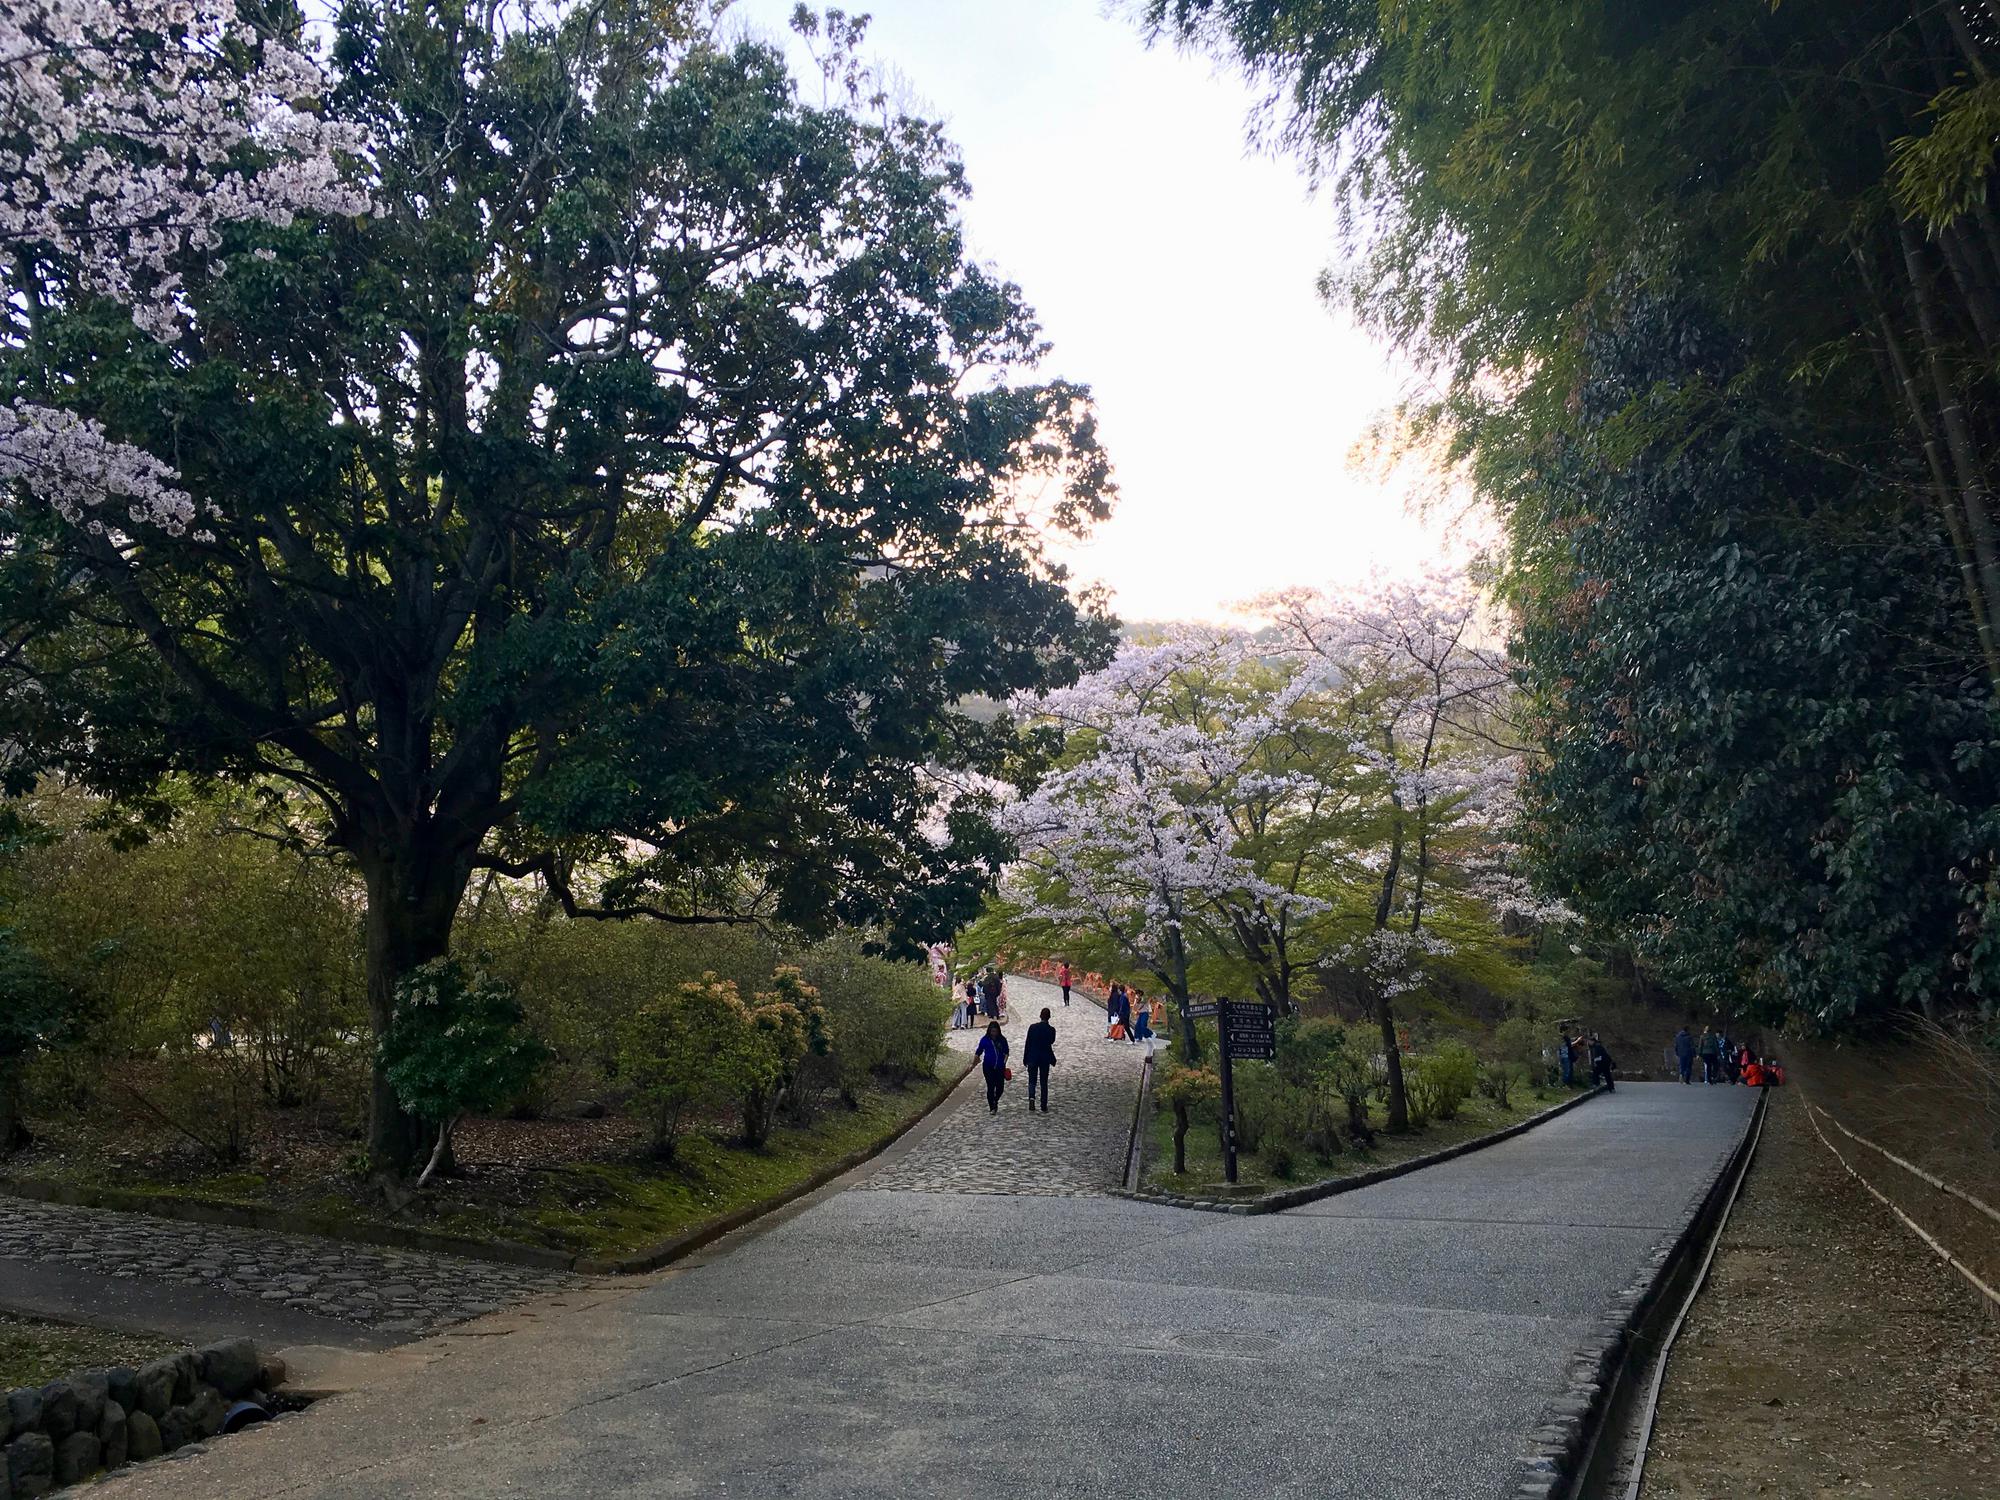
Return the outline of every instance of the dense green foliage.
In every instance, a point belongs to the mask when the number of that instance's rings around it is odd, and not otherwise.
[[[496,1111],[524,1088],[545,1057],[542,1045],[524,1030],[522,1010],[511,988],[449,956],[421,965],[403,978],[394,1019],[378,1044],[383,1072],[406,1110],[437,1127],[437,1142],[426,1178],[448,1148],[451,1128],[463,1113]]]
[[[336,862],[259,837],[232,822],[236,806],[186,797],[172,822],[137,843],[113,804],[48,792],[9,806],[24,831],[0,862],[0,1086],[36,1115],[136,1113],[224,1164],[243,1158],[262,1121],[295,1113],[351,1132],[366,1115],[366,1068],[378,1053],[403,1105],[435,1131],[461,1114],[594,1115],[640,1101],[620,1048],[633,1019],[708,976],[740,997],[739,1051],[688,1060],[716,1076],[676,1130],[693,1127],[760,1143],[778,1123],[809,1126],[829,1104],[848,1109],[934,1073],[949,1004],[920,967],[879,957],[879,938],[850,933],[814,940],[776,930],[568,919],[540,888],[495,880],[460,922],[458,952],[403,1001],[382,1045],[369,1034],[361,992],[363,891]]]
[[[332,27],[331,113],[370,130],[370,214],[355,221],[233,226],[184,291],[187,336],[162,344],[86,294],[65,257],[17,258],[6,379],[173,461],[198,513],[192,526],[101,526],[21,494],[0,511],[0,730],[14,787],[50,771],[143,806],[173,772],[289,789],[262,810],[275,831],[349,861],[366,888],[366,1000],[377,1032],[391,1025],[400,975],[446,952],[462,895],[480,866],[536,877],[564,907],[689,921],[758,916],[818,930],[866,924],[905,949],[974,908],[1002,849],[975,807],[954,809],[941,842],[924,833],[942,798],[934,766],[991,766],[1007,733],[956,713],[957,701],[1068,681],[1106,642],[1043,546],[1107,514],[1111,485],[1083,389],[1021,380],[1042,350],[1021,294],[968,259],[956,218],[964,174],[938,127],[865,95],[825,107],[805,103],[775,48],[720,39],[699,4],[472,9],[412,2],[342,6]],[[371,1148],[384,1168],[406,1168],[420,1142],[378,1074]],[[1022,490],[1039,494],[1047,529],[1012,524]],[[858,81],[845,30],[829,66]]]
[[[1406,438],[1461,458],[1509,529],[1503,572],[1546,761],[1533,784],[1531,826],[1545,876],[1610,936],[1633,939],[1653,968],[1690,998],[1822,1026],[1992,1004],[1993,691],[2000,682],[2000,549],[1991,454],[2000,450],[2000,222],[1989,202],[2000,86],[2000,11],[1986,0],[1861,0],[1841,5],[1485,0],[1150,0],[1152,24],[1234,56],[1270,88],[1273,127],[1332,180],[1346,210],[1351,252],[1326,290],[1437,372],[1439,397],[1407,412]]]
[[[1866,479],[1802,442],[1789,402],[1775,406],[1742,375],[1736,343],[1670,300],[1638,299],[1618,327],[1595,339],[1573,436],[1562,444],[1520,528],[1521,627],[1516,651],[1530,689],[1545,708],[1547,756],[1531,783],[1530,812],[1545,873],[1603,926],[1631,933],[1671,987],[1708,1002],[1750,1007],[1762,1019],[1844,1023],[1908,1004],[1934,1010],[1961,994],[1992,995],[1997,975],[1985,922],[2000,787],[1990,695],[1969,646],[1941,529],[1883,502]]]

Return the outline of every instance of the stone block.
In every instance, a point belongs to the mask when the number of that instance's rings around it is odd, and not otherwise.
[[[193,1351],[188,1349],[173,1357],[175,1373],[174,1400],[176,1404],[185,1404],[194,1398],[201,1379],[199,1363]]]
[[[127,1456],[129,1461],[140,1462],[159,1457],[163,1450],[162,1439],[159,1427],[154,1417],[143,1410],[130,1412],[127,1419]]]
[[[34,1500],[47,1493],[53,1484],[54,1461],[54,1445],[46,1435],[38,1432],[29,1432],[15,1436],[6,1449],[6,1470],[14,1500]]]
[[[259,1365],[257,1351],[252,1341],[245,1336],[209,1345],[199,1350],[197,1355],[200,1380],[232,1400],[245,1394],[257,1384]]]
[[[175,1404],[159,1421],[159,1431],[161,1447],[164,1454],[173,1452],[194,1440],[196,1435],[189,1407]]]
[[[129,1434],[127,1414],[123,1406],[115,1401],[107,1400],[97,1428],[97,1435],[103,1447],[103,1463],[108,1470],[122,1466],[127,1461]]]
[[[41,1417],[42,1399],[39,1388],[21,1388],[10,1392],[6,1399],[9,1416],[9,1424],[12,1434],[22,1434],[39,1427]]]
[[[129,1366],[116,1366],[107,1370],[107,1399],[115,1403],[128,1413],[138,1407],[136,1370]]]
[[[102,1446],[95,1433],[78,1431],[69,1435],[56,1446],[54,1461],[54,1483],[58,1488],[76,1483],[96,1473],[102,1465]]]
[[[273,1352],[260,1357],[257,1381],[257,1388],[267,1393],[274,1391],[282,1387],[288,1377],[288,1368],[284,1359]]]
[[[41,1430],[53,1441],[58,1442],[76,1429],[78,1405],[75,1390],[67,1380],[58,1379],[43,1386],[41,1390]]]
[[[198,1389],[195,1398],[187,1407],[191,1424],[197,1439],[207,1439],[220,1431],[231,1402],[215,1387],[205,1385]]]
[[[94,1368],[69,1377],[69,1383],[74,1390],[76,1399],[75,1430],[81,1432],[94,1432],[103,1415],[108,1396],[108,1376],[104,1370]]]
[[[136,1376],[137,1407],[156,1421],[163,1417],[172,1404],[176,1373],[174,1359],[165,1358],[152,1361],[138,1369]],[[128,1413],[134,1408],[128,1407]]]

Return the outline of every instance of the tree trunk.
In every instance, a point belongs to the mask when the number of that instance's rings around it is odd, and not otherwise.
[[[1408,1130],[1408,1106],[1392,1002],[1386,990],[1378,985],[1375,1008],[1384,1047],[1388,1089],[1386,1129],[1393,1134]]]
[[[379,1041],[394,1018],[397,986],[413,969],[448,952],[453,923],[471,875],[471,854],[439,858],[408,849],[382,854],[365,851],[356,856],[367,889],[366,936],[366,988],[372,1033]],[[368,1150],[371,1172],[399,1182],[406,1178],[430,1142],[425,1122],[403,1109],[382,1070],[378,1055],[372,1066]]]
[[[1189,1110],[1185,1102],[1177,1101],[1173,1104],[1174,1124],[1173,1136],[1174,1148],[1174,1172],[1178,1175],[1184,1175],[1186,1170],[1186,1156],[1185,1143],[1190,1124]]]

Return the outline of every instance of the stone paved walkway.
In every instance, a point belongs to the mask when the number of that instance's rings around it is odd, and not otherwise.
[[[0,1282],[7,1280],[7,1261],[65,1267],[118,1283],[186,1285],[260,1304],[276,1304],[388,1334],[416,1336],[488,1312],[523,1297],[577,1282],[564,1273],[331,1241],[0,1197]]]
[[[1144,1046],[1105,1040],[1103,1010],[1079,996],[1065,1011],[1057,987],[1027,978],[1008,978],[1009,1017],[1003,1028],[1013,1049],[1015,1079],[1008,1085],[997,1116],[988,1112],[982,1085],[968,1085],[941,1125],[908,1154],[866,1180],[870,1190],[1068,1196],[1099,1195],[1121,1182]],[[1051,1076],[1049,1114],[1027,1110],[1026,1072],[1018,1060],[1026,1029],[1045,1005],[1052,1009],[1058,1062]],[[949,1032],[950,1046],[969,1054],[983,1031]]]

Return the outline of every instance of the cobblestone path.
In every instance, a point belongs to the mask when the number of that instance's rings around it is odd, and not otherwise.
[[[422,1334],[491,1311],[522,1297],[576,1283],[576,1278],[560,1272],[487,1263],[450,1256],[385,1249],[300,1236],[182,1222],[140,1215],[0,1197],[0,1279],[5,1279],[7,1259],[62,1266],[124,1282],[164,1282],[196,1286],[249,1301],[272,1303],[390,1334]]]
[[[1106,1040],[1103,1010],[1078,995],[1065,1011],[1057,987],[1026,978],[1008,978],[1009,1016],[1004,1024],[1015,1072],[996,1115],[989,1113],[982,1086],[969,1086],[939,1127],[902,1158],[867,1180],[869,1190],[1069,1196],[1099,1195],[1119,1184],[1122,1176],[1144,1046]],[[1025,1031],[1046,1005],[1057,1031],[1048,1113],[1027,1110],[1026,1069],[1018,1063]],[[970,1054],[982,1030],[948,1033],[951,1047]]]

